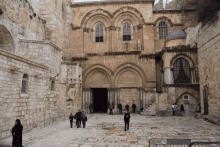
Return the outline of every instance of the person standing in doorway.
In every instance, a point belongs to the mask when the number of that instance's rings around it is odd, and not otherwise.
[[[137,112],[136,111],[136,105],[134,103],[133,101],[132,108],[133,113]]]
[[[92,114],[93,105],[92,102],[89,106],[90,114]]]
[[[196,109],[197,113],[200,113],[201,112],[201,108],[199,102],[198,105]]]
[[[129,112],[129,105],[128,104],[125,106],[127,112],[128,110]]]
[[[128,111],[129,110],[127,110],[124,116],[125,127],[125,131],[128,130],[129,130],[129,125],[130,117],[131,117]]]
[[[173,117],[175,115],[174,112],[174,103],[172,106]]]
[[[182,103],[180,108],[181,112],[182,117],[183,116],[185,111],[184,108],[183,104]]]
[[[110,115],[113,115],[112,108],[113,110],[113,105],[111,103],[109,106],[110,111]]]
[[[71,128],[72,128],[73,120],[74,117],[72,113],[71,113],[69,117],[70,123]]]
[[[122,104],[120,102],[118,105],[119,110],[119,114],[122,114]]]
[[[22,135],[23,127],[19,119],[18,118],[15,122],[15,126],[11,129],[11,132],[13,136],[12,147],[22,147]]]
[[[87,116],[84,111],[82,111],[81,118],[82,118],[83,128],[85,128],[85,125],[87,120]]]

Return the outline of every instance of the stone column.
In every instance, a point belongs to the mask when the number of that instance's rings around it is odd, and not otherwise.
[[[173,73],[171,69],[171,67],[164,67],[164,80],[166,84],[173,84],[174,83],[173,80]]]
[[[138,106],[137,107],[139,112],[140,108],[140,92],[139,88],[137,89],[138,93]]]
[[[117,106],[118,102],[117,97],[117,89],[115,89],[115,95],[114,93],[115,99],[115,113],[117,113]]]
[[[83,111],[85,107],[85,101],[84,103],[85,97],[85,91],[83,91],[83,99],[82,97],[83,109],[82,107]]]
[[[143,92],[144,95],[143,100],[143,107],[145,110],[146,106],[146,94],[144,90]]]

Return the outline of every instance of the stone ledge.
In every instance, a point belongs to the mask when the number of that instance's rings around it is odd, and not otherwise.
[[[97,1],[90,2],[86,2],[74,3],[69,6],[73,7],[84,6],[101,5],[103,5],[110,4],[108,5],[115,4],[139,4],[137,3],[142,4],[147,3],[151,2],[149,3],[154,3],[155,0],[131,0],[127,1],[123,0],[125,1],[105,1],[95,2]]]
[[[28,59],[26,59],[17,55],[12,54],[5,51],[1,49],[0,50],[0,55],[2,55],[9,58],[23,62],[37,67],[48,70],[49,68],[49,67],[42,64],[37,63],[32,61]]]
[[[62,50],[62,49],[58,47],[58,46],[54,44],[50,41],[45,41],[47,40],[42,41],[32,40],[25,40],[21,39],[19,40],[20,42],[33,43],[46,44],[48,44],[55,48],[57,50],[61,52]]]

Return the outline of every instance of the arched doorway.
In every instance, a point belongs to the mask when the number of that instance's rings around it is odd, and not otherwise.
[[[10,53],[13,53],[14,51],[14,45],[12,37],[10,33],[6,27],[2,25],[0,25],[0,49],[4,49],[2,50],[6,51]]]

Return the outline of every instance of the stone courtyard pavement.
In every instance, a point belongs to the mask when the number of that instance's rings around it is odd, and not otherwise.
[[[59,122],[55,125],[51,125],[45,128],[31,131],[23,134],[23,147],[65,147],[69,146],[74,147],[87,147],[106,146],[110,147],[115,146],[147,147],[149,146],[149,140],[153,138],[165,138],[172,139],[176,138],[181,139],[193,139],[195,141],[207,141],[208,138],[212,141],[220,141],[220,126],[207,122],[202,119],[198,119],[193,117],[179,117],[175,116],[169,117],[143,116],[135,114],[131,114],[130,129],[129,131],[124,131],[124,126],[123,115],[92,114],[88,114],[88,120],[85,128],[76,128],[75,123],[73,128],[70,128],[70,124],[68,118],[66,120]],[[0,146],[11,146],[12,137],[8,138],[0,141]]]

